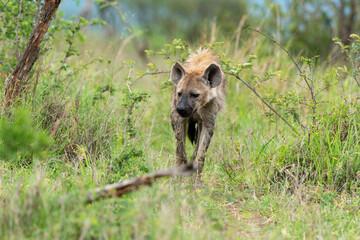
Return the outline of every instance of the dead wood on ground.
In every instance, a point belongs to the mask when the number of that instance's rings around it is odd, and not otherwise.
[[[150,185],[156,180],[160,178],[171,177],[180,177],[189,176],[195,173],[197,168],[195,164],[190,163],[179,166],[170,168],[164,170],[160,170],[151,174],[146,175],[137,177],[112,184],[89,191],[86,198],[85,203],[91,203],[99,200],[116,197],[120,197],[127,193],[137,189],[143,185]]]

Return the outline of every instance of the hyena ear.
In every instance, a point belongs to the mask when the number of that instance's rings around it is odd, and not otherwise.
[[[222,80],[222,72],[220,68],[217,64],[213,63],[209,65],[205,71],[203,77],[209,84],[211,88],[213,88],[219,86]]]
[[[177,85],[181,79],[185,76],[185,71],[183,67],[177,62],[172,66],[171,73],[171,79],[175,86],[176,85]]]

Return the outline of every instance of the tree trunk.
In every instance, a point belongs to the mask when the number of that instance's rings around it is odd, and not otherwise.
[[[5,96],[5,108],[9,108],[12,104],[20,94],[22,90],[23,84],[28,74],[32,68],[38,57],[38,54],[40,50],[40,45],[43,39],[54,16],[57,9],[61,2],[61,0],[45,0],[40,16],[34,27],[24,51],[15,69],[11,75],[6,79]]]
[[[350,44],[350,40],[349,36],[353,33],[356,21],[355,22],[357,14],[358,16],[357,9],[357,0],[350,0],[350,2],[349,3],[344,0],[340,0],[339,15],[339,31],[342,42],[346,45]],[[350,11],[347,17],[346,11],[346,7],[347,3],[350,10]]]

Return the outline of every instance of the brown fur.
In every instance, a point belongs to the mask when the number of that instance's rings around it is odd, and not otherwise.
[[[175,133],[176,143],[176,161],[178,165],[183,164],[187,162],[187,157],[185,147],[186,130],[188,130],[189,139],[196,142],[195,149],[190,161],[195,161],[198,166],[198,170],[196,183],[199,183],[201,174],[205,160],[205,155],[210,143],[214,130],[216,118],[219,111],[224,108],[225,104],[226,88],[225,76],[222,70],[219,62],[215,55],[206,49],[200,50],[195,54],[191,55],[183,65],[176,63],[172,66],[171,77],[174,84],[174,89],[172,94],[171,109],[171,121],[173,129]]]

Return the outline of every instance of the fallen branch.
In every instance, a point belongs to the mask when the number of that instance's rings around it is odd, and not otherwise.
[[[180,177],[189,176],[195,173],[197,169],[196,165],[192,163],[188,163],[190,164],[185,164],[180,166],[169,168],[165,170],[160,170],[154,173],[143,176],[136,177],[131,179],[125,180],[124,181],[112,184],[92,190],[88,193],[86,198],[85,203],[91,203],[99,200],[116,197],[121,197],[125,194],[132,191],[137,189],[143,185],[150,185],[156,180],[160,178],[171,177]]]

